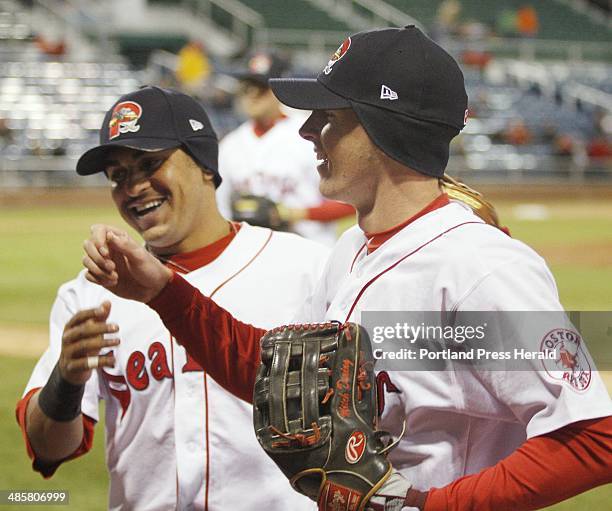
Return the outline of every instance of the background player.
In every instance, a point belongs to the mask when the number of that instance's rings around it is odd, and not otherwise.
[[[290,228],[301,235],[332,246],[337,238],[335,219],[354,215],[354,210],[351,206],[323,199],[318,189],[318,181],[312,156],[312,147],[296,134],[304,119],[294,113],[288,114],[268,86],[268,78],[281,76],[288,70],[288,62],[280,56],[272,52],[259,51],[249,57],[245,67],[237,76],[240,81],[238,104],[248,120],[224,137],[220,144],[219,162],[223,171],[224,179],[219,191],[220,210],[227,216],[231,216],[232,202],[245,195],[263,196],[277,203],[281,219],[288,222]]]
[[[61,287],[51,313],[50,346],[36,366],[16,411],[35,470],[49,478],[62,462],[84,454],[91,448],[94,426],[98,419],[98,399],[105,400],[106,456],[110,477],[110,509],[287,509],[311,508],[307,499],[295,494],[276,467],[262,454],[253,434],[250,406],[221,389],[175,341],[156,315],[140,303],[120,299],[85,280],[83,273]],[[290,318],[318,275],[326,250],[314,243],[290,234],[228,222],[218,213],[214,190],[221,180],[217,167],[217,138],[201,105],[186,95],[149,86],[120,98],[106,115],[100,133],[101,145],[84,154],[76,167],[80,175],[104,171],[112,184],[112,197],[124,220],[142,236],[148,251],[246,321],[267,327]],[[229,363],[237,369],[245,362],[238,352]],[[275,300],[277,288],[284,287],[282,305]]]
[[[314,110],[300,133],[314,144],[319,162],[320,188],[325,197],[348,202],[357,209],[359,225],[346,232],[335,247],[319,285],[298,318],[300,322],[360,320],[362,312],[388,310],[423,311],[561,311],[555,283],[543,260],[526,246],[480,221],[468,208],[441,195],[438,181],[447,163],[449,142],[465,125],[467,101],[461,72],[453,59],[412,25],[404,28],[362,32],[345,41],[316,80],[272,81],[274,92],[292,107]],[[559,374],[547,373],[538,361],[521,373],[475,371],[398,371],[380,378],[388,390],[381,428],[398,434],[405,419],[408,429],[389,459],[404,479],[395,478],[396,488],[382,487],[380,493],[405,499],[405,505],[428,511],[482,509],[539,509],[611,480],[612,446],[612,407],[606,388],[586,357]],[[264,331],[245,326],[145,253],[124,234],[115,234],[106,227],[97,228],[87,249],[88,277],[123,295],[143,300],[159,313],[167,327],[204,366],[213,370],[237,350],[257,358],[258,340]],[[218,378],[234,392],[246,397],[255,377],[244,372]],[[553,332],[566,327],[566,323],[542,326],[540,342],[553,326]],[[520,325],[514,325],[516,337],[522,341]]]

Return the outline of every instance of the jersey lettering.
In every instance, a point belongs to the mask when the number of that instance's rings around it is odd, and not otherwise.
[[[107,373],[104,369],[100,369],[101,374],[106,381],[110,394],[116,398],[119,402],[122,409],[121,418],[123,418],[131,402],[131,392],[126,380],[123,375],[115,375]]]
[[[150,376],[157,381],[173,378],[173,373],[168,361],[166,348],[161,342],[155,341],[148,347],[147,354],[151,366],[147,369],[147,358],[142,351],[136,351],[130,354],[125,370],[125,376],[111,374],[101,369],[101,374],[106,381],[110,394],[118,400],[122,409],[121,418],[123,418],[131,402],[131,392],[130,387],[137,391],[143,391],[149,387]],[[201,365],[186,352],[186,362],[182,368],[182,373],[197,372],[203,372]]]
[[[141,391],[147,388],[149,384],[149,377],[145,365],[145,357],[143,353],[139,351],[136,351],[131,354],[128,360],[126,370],[127,380],[134,389]]]
[[[172,373],[168,365],[165,348],[161,342],[155,342],[149,347],[148,354],[149,358],[151,361],[151,369],[150,367],[151,374],[156,380],[160,381],[165,378],[172,378]]]
[[[201,365],[194,359],[193,359],[189,353],[186,353],[187,360],[185,364],[183,365],[182,370],[183,373],[192,372],[203,372],[203,369]]]

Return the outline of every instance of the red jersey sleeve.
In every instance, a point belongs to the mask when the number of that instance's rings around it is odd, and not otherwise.
[[[260,339],[267,331],[239,321],[230,313],[202,294],[184,279],[175,273],[163,290],[147,304],[158,313],[167,328],[176,339],[215,381],[233,394],[248,402],[252,402],[253,387],[260,360]]]
[[[355,215],[355,210],[353,206],[341,202],[333,201],[325,201],[318,205],[308,208],[307,207],[306,219],[321,222],[331,222],[348,216]]]
[[[16,409],[16,418],[22,433],[28,456],[32,461],[32,469],[40,473],[46,479],[50,478],[58,468],[64,462],[81,456],[91,450],[93,443],[95,420],[83,414],[82,416],[83,420],[84,434],[80,445],[71,455],[64,459],[51,464],[44,464],[37,458],[27,435],[26,422],[27,410],[28,404],[33,395],[40,389],[35,387],[27,393],[17,404]]]
[[[530,439],[512,454],[495,465],[478,473],[461,478],[442,488],[430,489],[425,505],[425,511],[462,511],[478,509],[494,509],[498,511],[531,510],[540,509],[569,498],[600,485],[612,482],[612,417],[575,422],[550,433]]]

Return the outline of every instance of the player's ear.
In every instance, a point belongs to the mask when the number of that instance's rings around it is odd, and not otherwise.
[[[213,182],[214,178],[214,176],[212,172],[205,168],[202,168],[203,178],[205,181],[206,182]]]
[[[202,180],[205,186],[211,188],[213,192],[216,190],[215,179],[215,177],[213,173],[209,170],[204,167],[200,166],[200,168],[202,176]]]

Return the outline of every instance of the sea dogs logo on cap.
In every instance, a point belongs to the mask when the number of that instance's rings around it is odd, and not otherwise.
[[[564,381],[577,391],[584,391],[589,387],[591,380],[591,367],[587,356],[584,350],[584,346],[580,334],[574,330],[559,328],[547,333],[542,342],[541,347],[541,351],[545,353],[555,352],[554,358],[541,360],[547,373],[552,379]]]
[[[349,49],[351,45],[351,39],[349,36],[340,46],[332,56],[328,62],[323,71],[326,76],[331,73],[333,65],[338,61],[346,54]]]
[[[131,101],[119,102],[115,107],[114,106],[109,124],[109,140],[112,140],[122,134],[129,133],[134,133],[139,131],[140,127],[137,123],[142,114],[142,108],[138,103]]]

